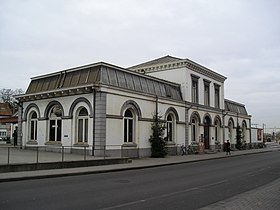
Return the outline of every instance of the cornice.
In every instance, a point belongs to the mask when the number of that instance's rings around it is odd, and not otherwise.
[[[223,83],[227,78],[224,76],[220,74],[215,72],[212,70],[207,68],[188,59],[178,61],[165,63],[157,64],[144,67],[136,68],[131,68],[130,70],[145,74],[146,73],[156,72],[174,69],[183,68],[187,68],[195,72],[203,75],[207,77],[211,78],[215,80]]]
[[[16,96],[16,99],[20,101],[21,102],[26,102],[31,101],[44,99],[61,97],[74,95],[81,94],[92,93],[96,86],[92,85],[88,86],[80,86],[72,88],[60,89],[49,91],[34,93],[28,94],[24,94]]]

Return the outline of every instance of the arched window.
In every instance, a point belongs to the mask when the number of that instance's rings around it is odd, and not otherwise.
[[[228,137],[231,143],[233,140],[233,122],[230,120],[228,124]]]
[[[125,111],[124,118],[124,142],[126,143],[130,143],[134,142],[134,116],[132,110],[128,109]]]
[[[220,133],[221,135],[221,123],[219,119],[216,119],[214,124],[215,128],[215,140],[216,144],[218,142],[220,142],[221,138]]]
[[[79,110],[77,118],[77,139],[78,143],[87,143],[88,141],[88,113],[87,109],[83,107]]]
[[[174,126],[175,128],[174,121],[174,116],[173,118],[172,114],[168,114],[167,118],[166,129],[166,136],[167,142],[173,142],[174,140],[174,129],[175,131]]]
[[[36,141],[37,139],[37,120],[38,122],[37,115],[37,114],[34,110],[30,115],[30,121],[29,136],[31,141]]]
[[[62,114],[62,110],[59,105],[55,105],[50,109],[49,114],[49,141],[56,141],[60,142],[61,140],[61,130],[62,122],[61,118]]]
[[[194,142],[198,142],[198,134],[199,136],[198,131],[199,127],[198,122],[198,120],[196,116],[194,116],[191,120],[191,141]]]

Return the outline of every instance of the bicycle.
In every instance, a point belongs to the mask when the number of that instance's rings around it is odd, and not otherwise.
[[[182,145],[178,144],[179,149],[178,147],[179,150],[179,154],[183,156],[183,155],[187,155],[187,149],[185,145]]]

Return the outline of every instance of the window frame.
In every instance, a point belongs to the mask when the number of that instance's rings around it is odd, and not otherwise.
[[[220,142],[221,136],[221,122],[219,118],[216,118],[214,122],[215,132],[215,142]]]
[[[214,86],[214,104],[215,108],[220,108],[220,85],[216,84]]]
[[[32,141],[37,141],[38,135],[38,113],[37,115],[36,111],[32,111],[30,114],[29,123],[29,140]],[[36,118],[35,116],[33,117],[34,114],[36,114]],[[32,125],[33,123],[33,127]]]
[[[175,121],[174,114],[172,113],[168,113],[166,119],[166,139],[167,143],[170,143],[175,142]],[[172,119],[167,119],[170,117]],[[170,133],[170,129],[171,131],[171,136]]]
[[[198,142],[199,138],[198,140],[199,136],[199,130],[198,132],[199,126],[199,121],[197,117],[195,116],[191,118],[191,142]]]
[[[210,81],[204,80],[204,105],[206,106],[210,106]]]
[[[201,78],[197,76],[192,74],[191,77],[191,94],[192,100],[190,100],[194,103],[199,103],[199,78]]]
[[[124,111],[123,124],[123,142],[126,144],[131,144],[135,143],[135,132],[136,134],[135,127],[135,115],[134,110],[133,110],[129,108]],[[131,115],[132,116],[126,116],[126,115],[129,111]]]
[[[48,136],[49,142],[54,142],[61,143],[62,141],[62,109],[60,106],[55,104],[50,108],[49,113],[48,126],[49,124]],[[54,139],[51,139],[52,133],[52,128],[54,125]],[[57,114],[56,114],[54,110],[56,108],[58,108],[58,112],[59,110],[61,113]],[[54,124],[51,123],[54,122]]]
[[[78,144],[88,144],[89,138],[89,112],[86,107],[83,106],[79,108],[76,113],[76,139],[75,137],[76,141],[74,141]],[[84,109],[86,112],[87,113],[81,113]],[[82,138],[80,140],[80,134]]]

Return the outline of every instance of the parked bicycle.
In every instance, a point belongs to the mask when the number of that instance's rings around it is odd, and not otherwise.
[[[179,152],[180,150],[179,154],[183,156],[184,155],[197,154],[198,152],[198,145],[195,143],[191,143],[191,144],[187,146],[185,145],[178,145],[179,147]]]

